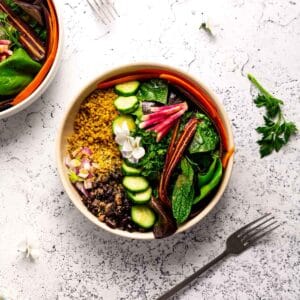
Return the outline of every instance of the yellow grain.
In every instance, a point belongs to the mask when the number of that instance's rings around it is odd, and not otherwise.
[[[88,147],[92,150],[93,154],[92,156],[93,160],[99,164],[99,174],[107,175],[120,169],[122,163],[118,145],[115,143],[112,128],[112,122],[117,117],[118,113],[113,103],[117,96],[112,89],[108,90],[97,90],[88,96],[81,105],[74,122],[74,132],[68,139],[69,146],[68,149],[70,153],[79,148],[84,146]]]

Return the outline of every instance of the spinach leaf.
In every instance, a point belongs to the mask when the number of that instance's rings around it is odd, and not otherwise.
[[[152,79],[150,80],[142,83],[139,89],[137,94],[137,98],[141,101],[155,101],[160,103],[165,104],[167,103],[168,91],[168,87],[167,83],[163,80],[159,79]]]
[[[202,152],[206,152],[215,150],[219,141],[219,138],[210,120],[206,117],[205,119],[203,118],[201,122],[198,124],[196,132],[194,137],[189,148],[189,153],[192,154]]]
[[[15,95],[27,86],[33,79],[40,69],[41,65],[30,58],[25,49],[20,48],[15,50],[13,54],[8,58],[2,62],[0,62],[0,96],[8,96]]]
[[[195,192],[193,186],[194,172],[192,167],[186,158],[181,159],[181,165],[182,173],[178,176],[173,190],[172,197],[172,209],[173,215],[177,222],[179,224],[183,223],[188,217],[191,211],[192,206]]]

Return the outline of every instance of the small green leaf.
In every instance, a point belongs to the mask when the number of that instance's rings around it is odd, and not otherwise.
[[[262,158],[272,153],[272,152],[274,148],[272,144],[266,143],[262,143],[264,144],[261,144],[260,148],[260,152],[261,158]]]

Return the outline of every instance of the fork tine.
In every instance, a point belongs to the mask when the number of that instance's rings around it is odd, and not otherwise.
[[[278,224],[278,225],[270,229],[263,233],[248,241],[246,245],[248,247],[250,246],[263,237],[276,229],[280,226],[282,225],[280,224]]]
[[[279,222],[275,221],[261,228],[258,229],[253,233],[249,235],[247,233],[245,237],[244,235],[243,241],[248,241],[253,237],[254,237],[258,234],[262,232],[266,229],[273,225],[274,225]]]
[[[107,10],[107,5],[105,4],[103,0],[100,0],[102,6],[99,6],[101,5],[97,2],[99,1],[96,1],[97,5],[101,11],[108,21],[109,23],[111,20],[109,16],[108,17],[107,11],[110,14],[113,19],[115,18],[111,15],[111,14],[109,10],[108,8]]]
[[[120,17],[120,16],[115,7],[112,3],[109,2],[109,5],[117,16]]]
[[[275,218],[273,215],[271,218],[269,218],[263,222],[262,222],[256,226],[254,227],[250,227],[250,229],[245,231],[238,236],[243,239],[244,237],[259,227],[266,223]]]
[[[253,221],[248,224],[247,224],[235,232],[234,234],[238,235],[247,228],[259,221],[268,216],[272,214],[270,213],[268,213],[259,218]]]
[[[109,1],[105,1],[105,2],[102,0],[100,0],[100,1],[103,6],[104,11],[106,7],[106,10],[112,19],[115,20],[115,18],[110,9],[108,8],[112,6],[111,5]]]
[[[96,2],[93,0],[87,0],[88,3],[100,19],[104,25],[107,25],[107,22],[104,20],[103,15],[101,12],[101,8],[98,6],[97,2]]]

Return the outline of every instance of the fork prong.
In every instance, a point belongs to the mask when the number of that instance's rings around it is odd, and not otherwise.
[[[95,3],[95,0],[87,0],[88,3],[100,19],[104,25],[107,25],[107,23],[104,19],[103,14],[102,15],[101,10],[96,1]]]
[[[115,18],[110,9],[108,8],[112,6],[111,5],[109,1],[100,0],[100,1],[102,5],[104,11],[106,7],[106,11],[110,16],[114,21],[115,19]]]
[[[241,239],[246,242],[250,240],[251,238],[256,236],[258,234],[262,232],[273,225],[274,225],[279,222],[275,221],[263,227],[258,228],[256,231],[249,235],[247,234]]]
[[[119,13],[118,12],[113,4],[109,2],[109,5],[117,16],[120,17]]]
[[[270,229],[259,235],[254,238],[250,239],[246,244],[247,248],[248,247],[252,245],[257,241],[263,237],[276,229],[280,226],[282,225],[280,224],[278,224],[278,225]]]
[[[105,4],[103,0],[98,1],[102,3],[101,4],[96,1],[98,7],[101,11],[105,17],[108,21],[109,22],[111,21],[110,17],[107,15],[110,14],[110,15],[114,20],[114,18],[111,14],[109,9],[107,8],[107,4]]]
[[[272,214],[270,213],[268,213],[259,218],[247,224],[235,232],[234,234],[238,235],[244,231],[244,230],[248,228],[252,225],[265,218],[270,215]]]
[[[270,217],[272,218],[269,218],[266,220],[260,223],[256,226],[254,227],[250,227],[249,230],[247,230],[238,235],[238,237],[242,239],[247,235],[252,232],[256,229],[259,228],[259,227],[273,219],[274,219],[274,216]]]

